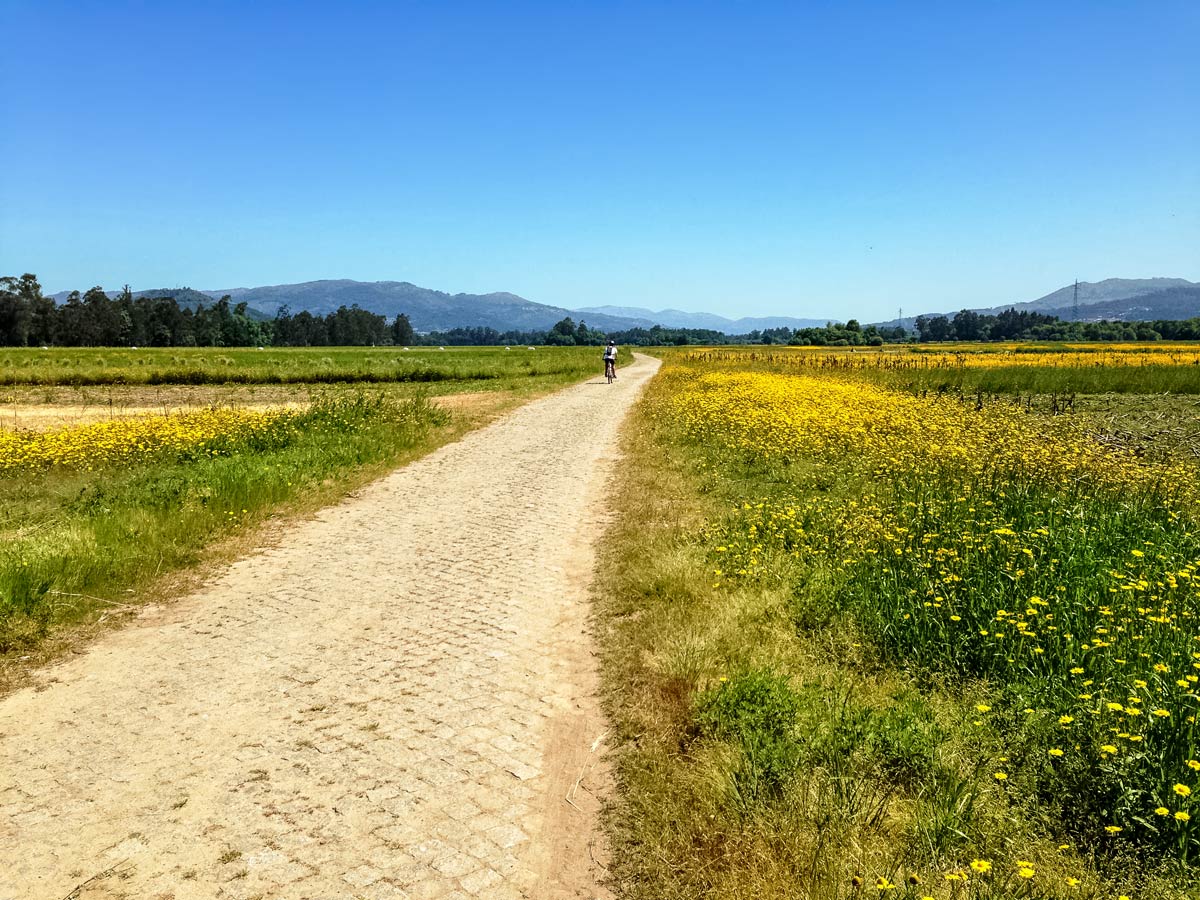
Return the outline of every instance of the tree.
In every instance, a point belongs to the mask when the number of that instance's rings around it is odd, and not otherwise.
[[[556,323],[547,335],[546,341],[547,345],[568,346],[573,346],[577,344],[576,335],[576,326],[572,318],[568,316]]]
[[[984,319],[979,313],[964,309],[957,313],[953,320],[953,328],[956,339],[966,341],[978,341],[987,338],[983,325]]]
[[[391,327],[392,343],[398,346],[406,346],[415,343],[415,335],[414,330],[406,314],[401,313],[396,316]]]
[[[30,324],[30,310],[21,293],[20,280],[10,277],[0,278],[0,345],[9,346],[27,346]]]

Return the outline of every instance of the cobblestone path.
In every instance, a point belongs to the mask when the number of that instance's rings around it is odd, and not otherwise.
[[[82,655],[42,673],[36,685],[0,701],[0,899],[85,898],[548,898],[601,896],[591,855],[591,815],[579,782],[603,729],[594,702],[585,595],[617,426],[658,363],[641,356],[612,386],[597,379],[538,400],[375,483],[357,496],[291,528],[275,545],[234,564],[199,592],[104,638]]]

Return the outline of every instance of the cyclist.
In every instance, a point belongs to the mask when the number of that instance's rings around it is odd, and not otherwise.
[[[616,378],[615,364],[617,359],[618,349],[614,341],[610,340],[607,345],[604,352],[605,374],[610,381]]]

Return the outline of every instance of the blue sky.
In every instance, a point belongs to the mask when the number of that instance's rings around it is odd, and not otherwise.
[[[454,292],[512,291],[537,301],[572,307],[608,303],[756,315],[778,314],[865,319],[1032,299],[1078,278],[1174,276],[1200,280],[1200,4],[1194,2],[820,3],[65,3],[0,0],[0,27],[10,46],[0,62],[0,274],[35,271],[49,291],[92,286],[227,288],[326,278],[396,279]]]

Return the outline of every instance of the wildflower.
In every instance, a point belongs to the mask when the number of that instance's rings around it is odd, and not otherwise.
[[[1188,812],[1184,811],[1177,811],[1174,815],[1175,819],[1182,822],[1186,822],[1190,820],[1190,816]]]
[[[1184,784],[1176,783],[1173,789],[1176,794],[1182,797],[1187,797],[1191,795],[1192,791],[1190,787]]]
[[[971,869],[981,874],[990,872],[992,865],[990,861],[979,859],[975,859],[970,864]]]

